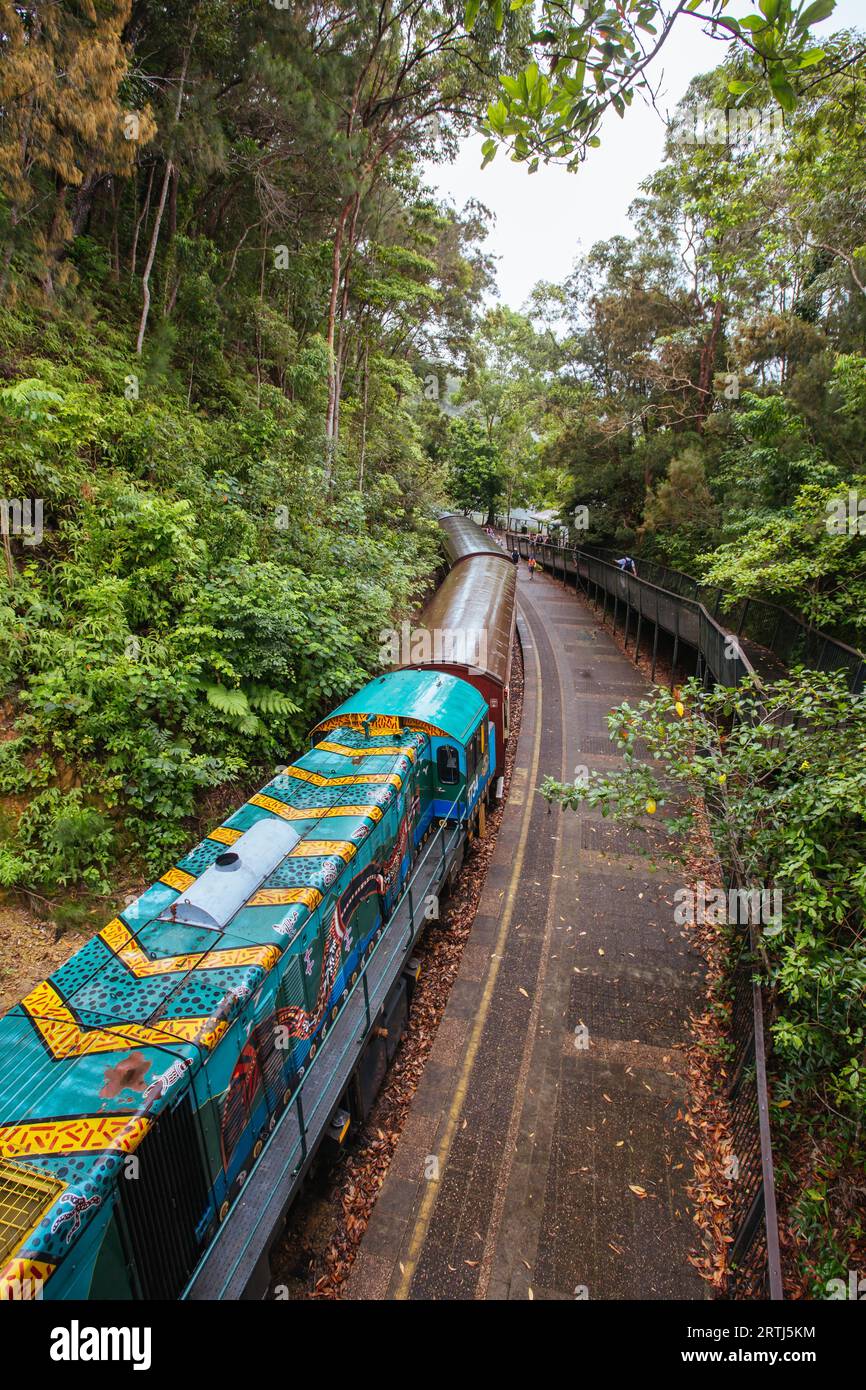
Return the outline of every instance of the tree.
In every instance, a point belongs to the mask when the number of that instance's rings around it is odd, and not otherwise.
[[[648,496],[644,513],[644,526],[649,531],[677,531],[696,532],[700,535],[711,533],[715,522],[715,506],[707,485],[704,463],[700,450],[692,445],[671,460],[666,476]]]
[[[759,11],[738,20],[730,12],[730,0],[626,0],[611,5],[610,0],[542,0],[540,21],[528,44],[530,60],[517,75],[502,77],[500,97],[487,111],[485,161],[493,159],[499,141],[510,144],[515,157],[536,168],[540,160],[560,159],[575,169],[591,149],[601,144],[597,131],[609,108],[623,118],[637,91],[652,95],[650,73],[674,26],[689,20],[707,25],[712,36],[728,44],[749,65],[749,80],[739,79],[735,94],[744,97],[765,88],[785,112],[795,109],[800,78],[824,60],[823,50],[815,46],[809,27],[833,14],[836,0],[760,0]],[[491,12],[500,26],[505,12],[505,0],[468,0],[465,23],[472,27],[479,14]],[[523,10],[532,0],[511,0],[511,10]]]
[[[469,418],[451,420],[448,441],[450,466],[449,471],[449,491],[453,504],[465,511],[480,510],[485,514],[487,525],[495,521],[496,502],[503,492],[503,468],[501,459],[480,421]]]
[[[70,5],[36,5],[25,8],[11,0],[3,0],[0,11],[0,186],[9,202],[0,280],[0,296],[5,291],[10,263],[26,227],[31,247],[37,254],[37,272],[47,294],[53,293],[56,266],[74,225],[68,207],[69,189],[83,190],[105,175],[131,173],[138,148],[151,139],[155,129],[148,106],[129,112],[122,96],[128,69],[128,51],[122,36],[131,12],[131,0],[82,0]]]

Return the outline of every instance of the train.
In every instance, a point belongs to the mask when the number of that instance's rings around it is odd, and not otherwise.
[[[474,685],[487,700],[495,728],[498,763],[503,767],[510,723],[510,684],[516,622],[516,568],[504,548],[471,518],[460,514],[444,514],[438,519],[450,568],[441,585],[425,605],[416,628],[416,646],[423,655],[412,663],[417,670],[427,666],[451,672]],[[428,636],[426,643],[419,639]]]
[[[272,778],[0,1020],[0,1298],[177,1299],[208,1285],[201,1272],[229,1243],[223,1228],[250,1226],[250,1210],[272,1202],[278,1172],[281,1192],[270,1239],[319,1143],[327,1137],[357,1069],[378,1048],[411,944],[424,925],[412,900],[419,884],[441,886],[465,837],[479,830],[503,764],[505,727],[491,703],[491,669],[440,670],[431,662],[378,675],[315,726],[308,750]],[[481,549],[454,562],[447,580],[478,560],[502,570],[499,582],[472,570],[489,589],[477,610],[496,613],[497,673],[506,674],[499,646],[513,636],[514,573],[462,525],[465,540]],[[466,610],[467,578],[451,611],[435,595],[425,614],[456,626]],[[258,1252],[247,1228],[250,1259],[266,1260],[269,1232],[261,1228]],[[290,1170],[280,1156],[294,1145],[299,1159]],[[261,1198],[243,1205],[257,1183]]]

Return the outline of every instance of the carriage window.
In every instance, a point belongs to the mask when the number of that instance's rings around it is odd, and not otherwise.
[[[442,744],[437,750],[437,767],[439,782],[444,785],[452,785],[457,783],[459,779],[459,759],[457,749],[452,745]]]

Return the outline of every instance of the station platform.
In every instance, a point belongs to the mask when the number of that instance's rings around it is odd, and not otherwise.
[[[674,879],[668,866],[655,870],[630,847],[624,832],[594,812],[550,810],[536,790],[546,774],[570,780],[578,767],[611,768],[619,757],[608,738],[606,714],[624,699],[637,700],[650,688],[581,598],[541,572],[531,582],[524,565],[519,566],[519,630],[524,651],[525,689],[522,725],[508,801],[478,912],[434,1045],[343,1296],[355,1299],[703,1299],[706,1287],[686,1256],[698,1240],[685,1190],[690,1174],[685,1125],[675,1117],[685,1105],[684,1055],[690,1010],[702,1007],[703,962],[674,918]]]

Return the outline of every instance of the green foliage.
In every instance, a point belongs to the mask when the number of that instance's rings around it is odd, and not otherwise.
[[[114,831],[110,819],[86,803],[81,789],[64,792],[57,788],[51,788],[34,797],[19,820],[16,837],[12,844],[0,842],[0,882],[5,886],[33,886],[34,881],[50,892],[80,881],[94,892],[108,891],[106,876],[110,870],[115,849]]]
[[[836,0],[817,0],[804,7],[800,0],[761,0],[756,12],[735,18],[730,0],[690,0],[672,10],[658,0],[585,0],[580,4],[543,0],[532,37],[530,61],[514,75],[502,75],[500,97],[488,108],[483,152],[485,163],[494,157],[499,140],[508,143],[516,159],[527,160],[534,171],[540,160],[562,159],[575,170],[590,150],[601,143],[598,132],[603,116],[612,108],[622,119],[637,94],[652,90],[651,68],[674,23],[712,21],[714,37],[727,39],[733,54],[742,57],[745,71],[730,82],[729,91],[742,101],[770,95],[786,113],[796,109],[802,77],[824,62],[826,53],[816,44],[809,27],[832,15]],[[505,11],[503,0],[483,0],[483,8],[501,28]],[[472,29],[482,7],[478,0],[469,0],[463,22]],[[528,8],[530,0],[511,0],[511,11]]]
[[[448,434],[449,470],[449,495],[457,507],[467,511],[478,509],[484,512],[485,517],[493,518],[497,501],[504,488],[504,472],[500,455],[481,422],[472,418],[451,420]]]
[[[10,736],[0,741],[0,795],[26,802],[4,832],[0,868],[5,885],[28,885],[47,895],[76,884],[98,892],[119,863],[158,872],[193,838],[204,793],[234,796],[300,747],[312,722],[373,674],[380,629],[407,611],[435,561],[431,523],[371,465],[366,495],[338,488],[330,502],[323,493],[320,462],[310,455],[320,397],[310,391],[311,408],[269,392],[205,417],[169,391],[144,386],[138,400],[127,400],[122,389],[127,367],[110,329],[99,339],[68,319],[69,344],[50,359],[25,318],[0,315],[0,331],[16,338],[23,379],[3,392],[0,467],[13,495],[40,495],[45,500],[45,538],[34,550],[14,541],[15,582],[0,590],[0,686],[11,706]]]
[[[761,958],[771,1001],[776,1101],[819,1112],[855,1144],[862,1117],[866,1086],[863,1058],[866,1039],[866,952],[863,929],[866,900],[866,831],[861,810],[866,802],[866,697],[849,695],[842,678],[805,671],[763,690],[751,681],[734,690],[718,687],[708,692],[690,681],[676,707],[668,691],[656,690],[636,707],[623,704],[608,717],[611,736],[624,755],[624,769],[610,774],[592,773],[587,782],[568,787],[546,778],[541,794],[574,809],[584,801],[638,829],[660,818],[669,834],[687,839],[695,833],[702,807],[709,809],[713,838],[724,868],[740,887],[782,892],[782,918],[760,926]],[[634,748],[638,739],[646,741],[648,761],[639,761]]]

